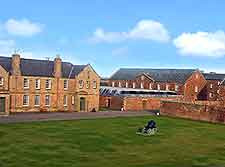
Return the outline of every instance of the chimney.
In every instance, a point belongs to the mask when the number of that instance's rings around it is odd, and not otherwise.
[[[54,75],[56,78],[60,78],[62,75],[62,61],[60,57],[60,55],[56,55],[56,58],[54,60]]]
[[[12,69],[11,71],[12,75],[19,76],[21,75],[20,62],[20,55],[18,54],[13,54],[12,57],[11,65]]]

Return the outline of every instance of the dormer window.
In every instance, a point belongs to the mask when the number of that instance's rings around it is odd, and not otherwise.
[[[46,89],[51,89],[51,81],[52,80],[48,79],[46,81]]]
[[[0,86],[3,86],[4,82],[4,78],[2,77],[0,77]]]
[[[24,89],[28,89],[29,87],[29,79],[28,78],[24,78]]]

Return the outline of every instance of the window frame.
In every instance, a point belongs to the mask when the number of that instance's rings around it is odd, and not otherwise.
[[[1,77],[0,75],[0,86],[3,86],[4,84],[4,77]]]
[[[34,106],[40,106],[40,99],[40,95],[35,95],[34,98]],[[38,100],[39,103],[37,105],[36,102],[36,97],[39,97],[39,102]]]
[[[29,78],[23,78],[23,88],[25,89],[29,89]],[[27,86],[25,86],[25,81],[27,81]]]
[[[71,96],[71,104],[74,105],[75,105],[75,96]]]
[[[29,95],[23,95],[23,106],[29,106]],[[25,98],[26,96],[27,98],[28,99]],[[26,99],[26,100],[25,101],[25,99]],[[26,103],[25,104],[25,102],[26,102]]]
[[[45,102],[45,106],[50,106],[51,102],[51,100],[50,95],[45,95]],[[48,97],[48,102],[49,104],[46,103],[47,98],[46,97]]]
[[[79,80],[78,82],[79,86],[79,89],[83,89],[84,85],[84,81],[83,80]]]
[[[63,105],[65,108],[68,104],[68,99],[67,95],[64,95],[63,98]]]
[[[40,79],[35,79],[35,88],[36,90],[40,90],[40,83],[41,85]],[[38,88],[37,86],[38,83]]]
[[[46,79],[45,84],[45,86],[46,90],[50,90],[52,88],[52,84],[51,79]],[[49,86],[48,88],[47,86],[47,81]]]
[[[198,94],[198,86],[194,86],[196,87],[194,89],[196,90],[194,90],[196,94],[197,92]]]
[[[64,90],[68,90],[69,82],[66,78],[63,82],[63,84]],[[66,86],[66,87],[65,88],[65,86]]]
[[[97,81],[93,81],[93,89],[97,89]]]

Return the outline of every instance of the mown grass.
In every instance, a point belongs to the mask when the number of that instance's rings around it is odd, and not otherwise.
[[[220,167],[225,166],[225,125],[211,124],[200,122],[196,122],[188,120],[148,116],[149,117],[97,119],[93,120],[55,121],[29,123],[7,124],[0,124],[0,167],[105,167],[147,167],[151,166],[158,167],[188,167],[192,166],[201,167],[209,167],[213,166]],[[155,136],[149,137],[139,136],[135,134],[137,128],[142,126],[150,119],[155,119],[159,127],[159,131]]]

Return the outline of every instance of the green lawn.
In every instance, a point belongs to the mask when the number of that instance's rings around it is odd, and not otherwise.
[[[211,124],[180,119],[175,119],[163,117],[154,117],[157,122],[160,130],[157,135],[150,137],[143,137],[135,134],[137,128],[144,124],[153,117],[140,117],[136,118],[123,118],[101,119],[92,120],[58,121],[29,123],[11,124],[0,124],[0,167],[129,167],[176,167],[205,166],[210,167],[214,166],[219,167],[225,166],[225,125],[221,125]]]

